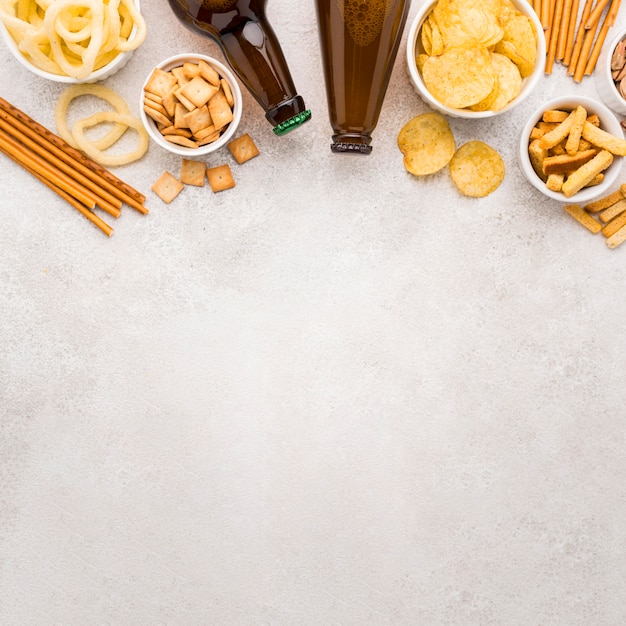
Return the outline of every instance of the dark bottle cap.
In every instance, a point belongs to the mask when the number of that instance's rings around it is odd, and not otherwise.
[[[362,143],[335,142],[331,144],[331,151],[334,153],[343,153],[362,154],[369,155],[372,151],[372,146]]]

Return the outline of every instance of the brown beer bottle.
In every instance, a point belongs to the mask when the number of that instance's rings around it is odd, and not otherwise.
[[[316,0],[317,15],[330,121],[333,131],[331,151],[370,154],[371,133],[376,127],[406,21],[411,0]]]
[[[209,37],[218,43],[232,69],[265,112],[266,119],[273,125],[276,135],[282,135],[307,121],[312,114],[306,108],[303,98],[297,93],[288,66],[276,35],[266,17],[265,8],[267,0],[169,0],[170,5],[181,22],[193,31]]]

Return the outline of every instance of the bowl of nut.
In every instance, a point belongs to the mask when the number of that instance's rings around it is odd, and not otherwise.
[[[146,23],[140,11],[138,0],[121,2],[116,10],[105,12],[106,4],[95,6],[94,10],[87,11],[73,0],[55,0],[54,2],[37,5],[37,11],[29,11],[22,15],[18,11],[18,2],[0,7],[0,32],[5,43],[11,53],[22,66],[42,78],[63,83],[90,83],[103,80],[113,75],[126,65],[135,50],[144,42],[146,35]]]
[[[171,57],[158,64],[150,73],[143,85],[141,92],[140,112],[144,125],[150,136],[159,146],[173,153],[186,157],[201,156],[217,150],[229,142],[238,127],[242,113],[242,94],[234,75],[226,66],[215,59],[201,54],[187,53]]]
[[[534,111],[521,132],[518,148],[518,160],[520,168],[530,184],[549,198],[566,203],[582,203],[604,194],[614,185],[622,167],[622,159],[626,154],[626,142],[620,122],[613,112],[603,104],[591,98],[580,96],[564,96],[549,101]]]
[[[524,0],[503,0],[499,3],[478,3],[474,0],[461,0],[453,3],[442,0],[428,0],[418,11],[409,29],[406,52],[406,63],[409,77],[416,92],[430,107],[448,116],[473,119],[490,117],[506,112],[524,100],[533,90],[544,73],[546,44],[542,25],[531,5]]]
[[[626,29],[622,29],[612,40],[602,47],[594,73],[594,82],[598,93],[603,102],[615,112],[621,115],[626,115]]]

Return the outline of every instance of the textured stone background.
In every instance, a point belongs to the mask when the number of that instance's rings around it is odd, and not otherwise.
[[[149,216],[125,209],[110,240],[5,158],[0,163],[0,417],[0,623],[8,625],[400,625],[613,626],[626,623],[625,271],[626,247],[612,252],[526,183],[515,163],[516,138],[529,113],[545,99],[565,93],[596,95],[592,80],[577,86],[559,67],[523,105],[494,122],[450,121],[458,142],[482,138],[502,153],[508,170],[503,186],[484,200],[461,199],[444,171],[421,181],[406,174],[394,139],[404,122],[427,109],[410,88],[400,55],[374,140],[374,153],[365,159],[332,155],[313,3],[272,0],[267,8],[290,63],[295,81],[315,115],[308,125],[278,140],[247,92],[241,129],[255,137],[263,155],[237,169],[226,151],[206,160],[233,164],[238,187],[221,194],[189,187],[168,207],[149,191],[164,168],[178,173],[179,160],[152,146],[145,159],[115,172],[148,195]],[[222,58],[215,45],[192,35],[175,20],[165,0],[142,0],[150,36],[123,71],[107,81],[138,110],[141,83],[156,60],[184,51],[205,51]],[[2,96],[53,128],[53,106],[64,87],[24,75],[4,47],[0,48]]]

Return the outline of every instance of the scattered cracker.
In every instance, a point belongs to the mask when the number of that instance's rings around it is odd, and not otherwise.
[[[206,166],[205,162],[183,158],[181,165],[181,177],[180,179],[183,184],[187,184],[195,186],[204,186]]]
[[[229,164],[224,164],[211,168],[207,168],[206,175],[213,192],[217,192],[236,187]]]
[[[247,133],[229,142],[228,147],[236,161],[241,164],[259,155],[259,151],[256,145],[248,133]]]
[[[165,171],[150,188],[167,204],[171,203],[174,199],[183,189],[184,185],[169,172]]]

